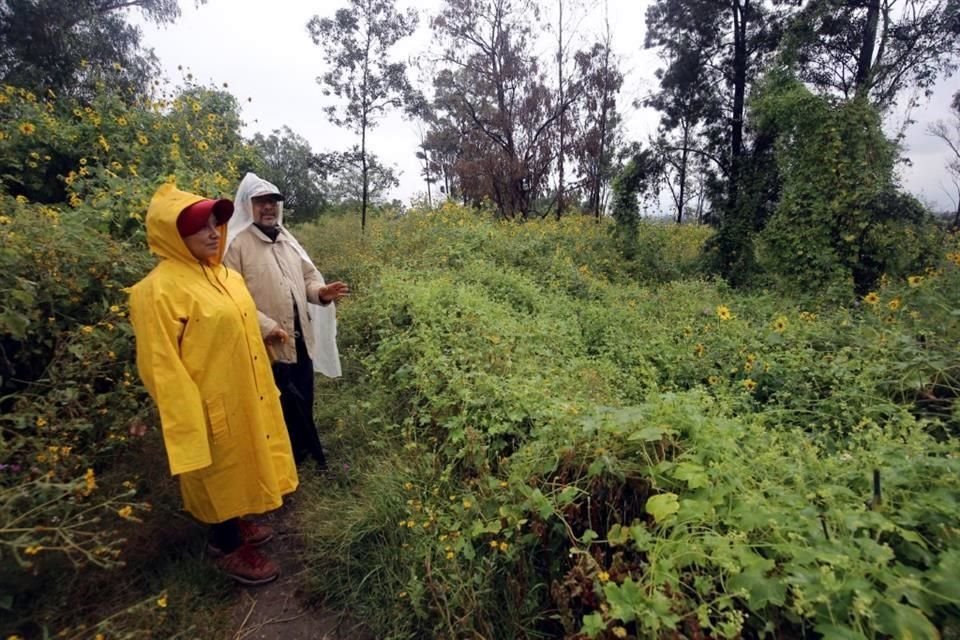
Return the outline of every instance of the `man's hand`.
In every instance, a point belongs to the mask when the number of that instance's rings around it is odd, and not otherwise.
[[[288,333],[280,326],[278,325],[270,331],[264,338],[264,342],[269,345],[277,343],[286,343],[289,338]]]
[[[338,301],[350,293],[348,285],[340,281],[329,283],[324,286],[319,287],[318,292],[318,299],[324,304]]]

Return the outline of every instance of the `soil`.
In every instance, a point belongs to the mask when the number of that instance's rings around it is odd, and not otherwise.
[[[257,587],[238,587],[240,597],[231,614],[232,640],[373,640],[373,636],[359,623],[343,613],[310,605],[303,585],[306,569],[301,561],[303,545],[295,498],[291,500],[288,495],[282,508],[257,520],[274,528],[276,536],[261,549],[281,566],[281,576],[272,583]]]

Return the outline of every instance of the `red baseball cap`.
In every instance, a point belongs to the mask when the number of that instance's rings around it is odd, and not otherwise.
[[[179,215],[177,219],[177,228],[181,237],[187,237],[201,231],[207,224],[212,213],[216,218],[218,226],[225,224],[232,216],[234,209],[233,201],[227,199],[204,199],[185,208]]]

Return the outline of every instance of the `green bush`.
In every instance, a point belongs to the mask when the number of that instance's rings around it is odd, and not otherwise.
[[[780,291],[738,292],[718,282],[684,279],[642,286],[606,245],[591,251],[593,227],[569,222],[508,226],[448,206],[440,215],[417,214],[374,228],[363,241],[333,221],[302,230],[309,248],[336,247],[323,271],[356,276],[360,293],[340,307],[341,347],[350,377],[321,388],[321,412],[335,456],[345,460],[332,482],[311,488],[306,525],[312,589],[330,602],[360,614],[380,637],[667,637],[675,633],[728,638],[816,633],[841,637],[936,637],[934,629],[956,624],[956,595],[949,577],[957,558],[956,445],[947,437],[957,426],[953,400],[960,361],[955,352],[960,251],[928,258],[939,265],[910,278],[882,277],[875,290],[849,308],[794,300]],[[657,262],[671,278],[700,245],[674,244],[684,231],[666,227]],[[882,498],[873,500],[873,470],[879,473]]]

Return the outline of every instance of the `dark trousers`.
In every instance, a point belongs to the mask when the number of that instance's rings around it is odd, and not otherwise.
[[[233,518],[223,522],[211,525],[211,531],[210,540],[213,545],[223,553],[227,554],[231,553],[241,546],[242,541],[238,518]]]
[[[275,381],[281,393],[280,400],[296,463],[298,465],[308,457],[312,457],[322,470],[326,468],[326,460],[313,417],[314,393],[314,374],[312,361],[308,354],[297,314],[295,313],[295,328],[297,363],[273,363],[273,370]]]

